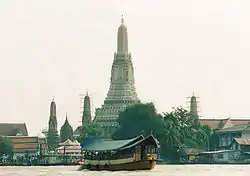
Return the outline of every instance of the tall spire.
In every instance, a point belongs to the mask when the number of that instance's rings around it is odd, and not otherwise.
[[[68,139],[72,140],[73,138],[73,129],[71,125],[69,123],[67,115],[67,108],[66,111],[66,117],[65,121],[60,130],[60,141],[63,142],[67,140]]]
[[[66,111],[66,120],[68,120],[67,112],[67,108]]]
[[[56,117],[56,105],[54,100],[54,96],[53,98],[50,106],[50,117]]]
[[[92,119],[91,116],[91,112],[90,97],[88,95],[88,93],[87,93],[84,99],[84,106],[82,120],[82,126],[83,126],[90,123]]]
[[[54,97],[50,105],[50,112],[49,123],[49,127],[47,141],[49,148],[53,150],[58,146],[59,140],[58,132],[57,128],[57,124],[56,109],[56,105],[54,101]]]
[[[191,98],[190,107],[190,114],[193,116],[198,117],[198,112],[197,99],[195,95],[194,96],[194,91],[193,94]]]
[[[124,24],[124,20],[123,15],[122,13],[121,20],[121,24]]]
[[[135,104],[140,103],[140,101],[137,95],[136,90],[134,83],[134,72],[132,60],[131,55],[128,51],[128,39],[127,28],[124,24],[124,19],[122,14],[121,23],[118,29],[117,40],[117,51],[114,55],[114,59],[112,64],[110,84],[109,90],[102,106],[96,109],[95,114],[94,122],[102,126],[102,132],[101,137],[111,137],[112,135],[119,126],[118,120],[120,112],[124,111],[128,107]]]
[[[124,24],[124,19],[122,14],[121,23],[121,24],[118,29],[117,42],[117,54],[123,54],[128,53],[128,43],[127,28]]]

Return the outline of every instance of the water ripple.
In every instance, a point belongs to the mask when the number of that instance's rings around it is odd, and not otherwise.
[[[0,167],[0,176],[184,176],[182,175],[189,176],[212,176],[216,175],[223,176],[234,175],[241,176],[245,176],[249,175],[250,171],[250,167],[247,165],[157,165],[154,170],[148,171],[136,171],[132,172],[126,171],[115,172],[103,171],[99,172],[91,171],[83,170],[85,171],[77,171],[78,167],[72,166],[45,167]]]

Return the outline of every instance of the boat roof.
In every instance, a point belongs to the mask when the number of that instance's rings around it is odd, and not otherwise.
[[[153,139],[155,144],[158,145],[158,141],[152,136],[151,137],[149,136],[145,138],[141,135],[134,138],[126,140],[108,140],[97,138],[93,138],[87,139],[83,141],[82,146],[83,150],[98,151],[103,151],[116,150],[130,148],[146,140]]]
[[[155,138],[153,138],[155,137],[151,135],[147,137],[140,140],[129,145],[125,146],[119,149],[124,149],[131,148],[141,143],[149,142],[153,143],[156,147],[159,147],[159,143],[157,139]]]
[[[217,151],[212,151],[202,152],[199,154],[211,154],[224,153],[231,152],[235,152],[235,150],[219,150]]]

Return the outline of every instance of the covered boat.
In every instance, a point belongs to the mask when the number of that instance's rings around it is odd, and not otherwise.
[[[156,152],[159,147],[159,142],[151,135],[147,137],[143,137],[142,135],[135,138],[127,140],[110,140],[91,138],[93,139],[86,139],[82,144],[82,148],[84,152],[84,162],[79,169],[80,170],[86,169],[91,170],[107,170],[111,171],[130,170],[149,170],[153,169],[156,164],[157,158]]]

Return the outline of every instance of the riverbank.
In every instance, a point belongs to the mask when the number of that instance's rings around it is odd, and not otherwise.
[[[0,163],[0,166],[78,166],[81,164],[77,163]]]

